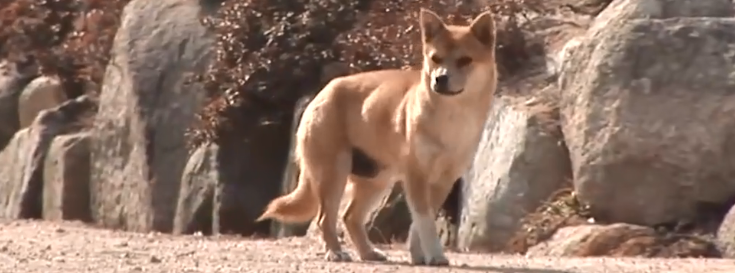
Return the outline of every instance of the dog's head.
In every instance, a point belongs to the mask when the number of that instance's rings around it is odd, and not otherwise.
[[[478,15],[469,26],[447,25],[433,12],[422,8],[419,17],[424,57],[423,70],[425,83],[429,86],[431,91],[444,95],[457,95],[474,86],[483,87],[491,76],[496,72],[494,48],[496,43],[496,34],[493,16],[489,11]]]

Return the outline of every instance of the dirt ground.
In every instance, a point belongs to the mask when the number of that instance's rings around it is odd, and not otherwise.
[[[449,253],[453,266],[442,268],[418,267],[406,265],[407,257],[401,246],[389,247],[392,261],[388,263],[329,263],[322,259],[322,248],[314,238],[285,239],[274,241],[227,237],[179,236],[157,234],[142,234],[99,229],[75,223],[55,223],[28,221],[0,222],[0,272],[65,272],[172,272],[183,273],[206,272],[379,272],[478,272],[503,273],[630,272],[735,272],[734,260],[692,259],[663,260],[595,258],[591,259],[527,258],[520,256],[456,253]]]

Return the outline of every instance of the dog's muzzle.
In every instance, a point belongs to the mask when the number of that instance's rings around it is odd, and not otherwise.
[[[434,77],[432,83],[432,89],[433,91],[442,95],[446,95],[451,96],[459,94],[464,90],[462,89],[456,90],[450,90],[449,87],[449,77],[446,75],[442,75],[440,76]]]

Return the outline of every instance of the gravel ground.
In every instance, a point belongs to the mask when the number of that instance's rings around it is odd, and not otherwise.
[[[386,263],[329,263],[322,259],[323,249],[315,238],[299,238],[276,240],[258,240],[230,237],[175,236],[162,234],[143,234],[99,229],[75,223],[57,223],[26,221],[0,222],[0,272],[42,272],[46,273],[57,272],[71,273],[88,272],[175,272],[179,273],[210,272],[351,272],[355,273],[372,272],[459,272],[520,273],[605,272],[678,272],[735,272],[735,260],[715,259],[634,259],[599,258],[580,259],[558,258],[526,258],[522,256],[458,253],[449,253],[453,266],[441,268],[417,267],[404,264],[408,257],[400,245],[387,250],[393,261]]]

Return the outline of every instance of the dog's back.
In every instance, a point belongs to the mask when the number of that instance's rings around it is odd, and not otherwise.
[[[402,149],[401,145],[406,139],[402,134],[404,125],[397,119],[405,109],[406,96],[420,83],[420,71],[410,70],[381,70],[356,74],[335,79],[317,95],[305,113],[304,121],[297,136],[302,139],[311,138],[322,138],[325,145],[336,146],[353,147],[361,150],[378,162],[388,164],[399,160],[397,152]],[[328,133],[328,137],[320,136]]]

